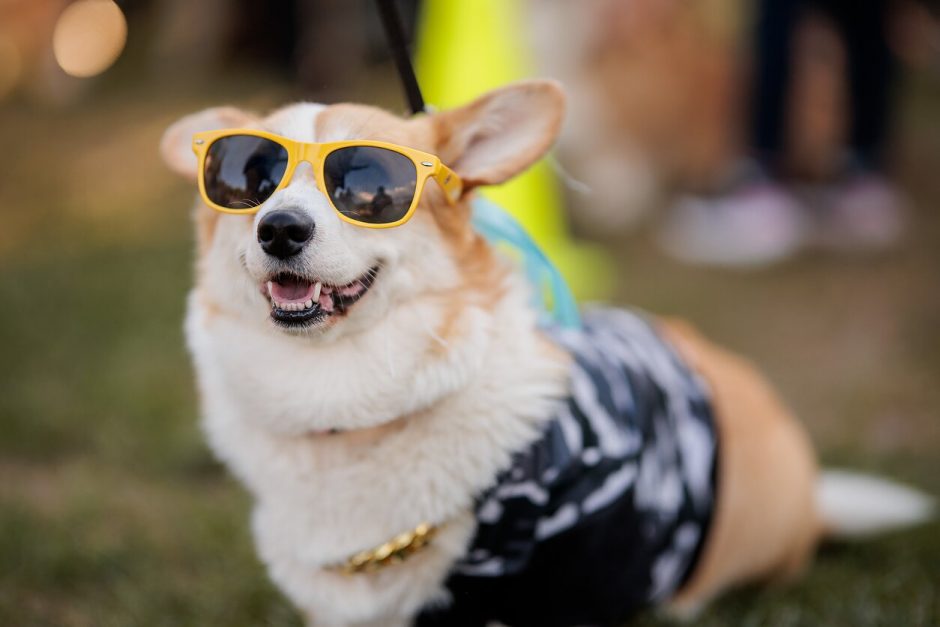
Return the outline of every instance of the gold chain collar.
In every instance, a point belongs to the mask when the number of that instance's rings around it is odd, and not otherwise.
[[[438,531],[438,527],[429,523],[422,523],[412,530],[398,535],[377,547],[359,552],[342,562],[326,566],[326,570],[337,572],[348,575],[374,572],[388,565],[402,562],[428,545]]]

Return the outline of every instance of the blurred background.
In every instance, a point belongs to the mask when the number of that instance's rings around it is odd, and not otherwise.
[[[591,264],[566,259],[566,271],[581,294],[688,318],[716,340],[751,357],[774,381],[811,431],[824,463],[886,473],[940,495],[940,29],[933,6],[912,0],[501,0],[410,0],[399,7],[418,44],[419,71],[431,103],[447,104],[454,91],[435,84],[423,45],[447,62],[483,58],[492,46],[503,46],[519,74],[556,77],[569,88],[571,106],[563,137],[539,181],[557,211],[555,231],[541,240],[553,254],[571,243],[592,251]],[[183,114],[223,103],[263,111],[297,99],[367,102],[402,113],[407,109],[374,5],[369,0],[0,0],[0,625],[300,625],[299,618],[267,581],[249,543],[247,498],[201,443],[193,381],[180,330],[186,292],[191,281],[193,186],[171,176],[157,154],[162,129]],[[704,625],[940,625],[940,524],[867,543],[826,548],[807,577],[792,586],[736,592],[705,613]],[[481,40],[468,30],[475,14],[504,25]],[[638,624],[663,624],[650,614]]]

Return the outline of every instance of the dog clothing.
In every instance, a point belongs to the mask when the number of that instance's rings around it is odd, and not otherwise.
[[[453,600],[448,606],[425,609],[418,619],[418,626],[481,627],[494,620],[515,627],[563,627],[619,624],[641,607],[666,600],[680,587],[694,567],[712,518],[715,496],[717,437],[706,385],[678,356],[642,315],[622,310],[600,309],[587,312],[582,329],[547,329],[551,338],[572,355],[570,396],[560,403],[540,438],[514,456],[512,464],[478,500],[476,511],[478,530],[465,556],[453,568],[446,584]]]

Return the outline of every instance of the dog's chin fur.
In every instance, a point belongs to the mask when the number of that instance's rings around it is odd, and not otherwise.
[[[538,334],[528,289],[471,229],[466,201],[450,207],[432,181],[427,185],[414,217],[406,225],[386,230],[363,229],[341,222],[316,188],[309,167],[301,163],[290,185],[275,194],[255,216],[222,215],[197,205],[198,255],[196,285],[189,297],[186,330],[201,393],[204,429],[212,448],[255,497],[252,525],[256,546],[273,579],[313,623],[328,625],[407,623],[422,606],[443,597],[446,572],[465,549],[474,531],[473,500],[510,462],[511,455],[535,438],[554,401],[566,392],[567,358]],[[368,107],[294,105],[261,120],[233,110],[214,110],[186,119],[168,131],[163,146],[168,163],[188,174],[177,135],[190,136],[194,126],[257,126],[303,141],[327,141],[359,137],[389,141],[433,152],[449,163],[459,156],[444,145],[462,119],[428,118],[406,121]],[[380,269],[370,289],[344,313],[304,326],[284,328],[271,320],[271,304],[260,288],[275,272],[286,269],[264,254],[254,237],[258,221],[268,211],[285,207],[307,211],[316,221],[315,237],[291,263],[290,271],[333,285],[345,285],[377,265]],[[432,544],[405,562],[372,574],[344,576],[326,568],[424,523],[442,525]],[[555,129],[548,129],[537,150],[502,150],[503,160],[534,160],[550,142]],[[503,179],[529,164],[503,166]]]

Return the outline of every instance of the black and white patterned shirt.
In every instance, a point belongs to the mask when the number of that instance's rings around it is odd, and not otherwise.
[[[560,405],[541,438],[515,456],[512,464],[479,500],[477,509],[478,531],[465,557],[455,565],[447,584],[454,600],[449,607],[424,611],[418,625],[476,626],[497,620],[514,627],[618,624],[642,606],[668,599],[685,580],[695,562],[710,523],[714,501],[717,442],[706,385],[641,315],[622,310],[598,309],[586,313],[582,330],[550,329],[549,335],[572,355],[570,398]]]

